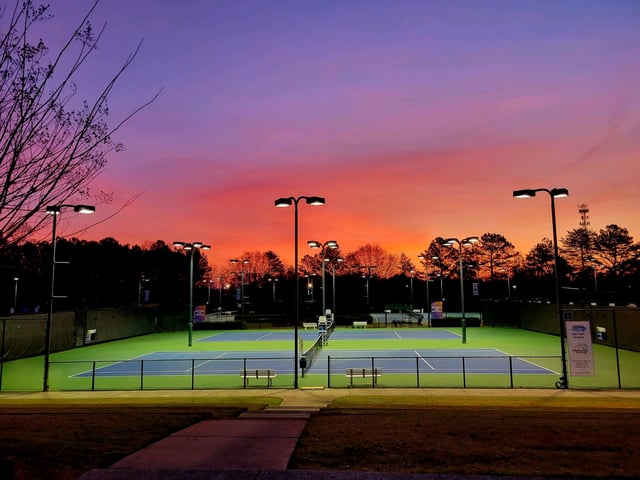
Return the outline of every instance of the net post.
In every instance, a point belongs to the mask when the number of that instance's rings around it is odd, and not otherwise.
[[[462,360],[462,368],[463,384],[463,388],[466,388],[466,369],[465,362],[465,358],[463,355]]]
[[[246,365],[247,361],[246,357],[243,357],[243,389],[246,389],[247,387],[247,372]]]
[[[514,387],[513,371],[513,367],[512,362],[513,358],[510,354],[509,359],[509,365],[510,383],[510,388],[513,389]]]

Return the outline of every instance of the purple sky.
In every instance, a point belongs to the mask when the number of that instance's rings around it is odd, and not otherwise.
[[[566,187],[571,197],[557,201],[559,236],[579,226],[578,204],[589,206],[591,227],[598,230],[613,222],[640,236],[640,87],[640,3],[636,1],[241,1],[102,0],[92,18],[95,26],[108,25],[99,49],[78,78],[80,97],[91,97],[142,39],[141,52],[110,98],[112,123],[163,89],[158,99],[122,128],[114,139],[125,143],[127,151],[114,155],[92,189],[114,192],[112,204],[98,204],[95,216],[67,220],[67,233],[90,222],[101,222],[82,235],[89,240],[112,236],[121,242],[141,245],[148,241],[201,240],[211,244],[210,264],[222,264],[246,251],[273,250],[290,263],[293,256],[293,211],[274,208],[274,200],[281,196],[320,195],[328,200],[323,208],[300,207],[301,255],[307,253],[306,240],[337,239],[344,253],[373,242],[393,253],[405,253],[415,261],[433,238],[503,233],[523,254],[551,232],[548,196],[527,200],[512,199],[513,189]],[[54,31],[67,33],[89,3],[84,0],[53,1]],[[107,219],[137,194],[143,194],[114,217]]]

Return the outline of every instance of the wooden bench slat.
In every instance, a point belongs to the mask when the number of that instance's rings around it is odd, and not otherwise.
[[[372,378],[373,386],[376,386],[378,378],[382,375],[382,370],[378,368],[347,368],[345,372],[345,377],[350,378],[350,386],[353,386],[353,378]]]
[[[276,377],[277,375],[274,370],[270,369],[247,369],[240,372],[240,376],[243,378],[245,388],[248,384],[250,378],[259,379],[267,379],[267,386],[272,386],[272,379]]]

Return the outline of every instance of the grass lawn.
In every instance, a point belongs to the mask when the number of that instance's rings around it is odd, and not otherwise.
[[[529,476],[558,476],[614,478],[637,478],[640,474],[640,444],[629,440],[636,436],[640,428],[640,410],[600,408],[596,406],[568,407],[560,403],[554,407],[522,406],[510,402],[496,405],[489,401],[486,405],[441,404],[426,404],[419,398],[389,409],[388,400],[368,398],[366,407],[354,405],[349,397],[345,402],[338,401],[311,419],[300,440],[289,466],[296,469],[370,470],[383,472],[449,474]]]
[[[378,396],[340,396],[310,420],[291,459],[289,468],[305,469],[509,475],[571,475],[577,477],[640,477],[640,444],[632,440],[640,429],[640,398],[569,398],[561,396],[523,397],[515,392],[513,396]],[[41,479],[70,480],[93,468],[104,468],[127,455],[173,432],[206,418],[234,417],[246,409],[255,410],[279,404],[276,397],[202,397],[197,400],[171,396],[142,401],[107,399],[98,405],[87,400],[26,401],[19,404],[0,400],[0,478],[7,480]]]

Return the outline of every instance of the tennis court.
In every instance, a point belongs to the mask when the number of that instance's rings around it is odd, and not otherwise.
[[[558,374],[558,373],[523,359],[492,349],[452,350],[334,350],[325,347],[306,373],[326,375],[331,369],[330,365],[348,364],[350,368],[370,368],[373,360],[375,367],[389,374],[405,374],[415,372],[416,360],[421,368],[421,373],[436,374],[441,373],[463,373],[507,374],[511,372],[521,374]],[[139,375],[142,370],[145,375],[175,376],[180,375],[236,375],[244,369],[271,369],[277,372],[291,372],[293,357],[289,352],[257,351],[240,352],[236,351],[225,351],[213,355],[201,352],[155,352],[133,359],[108,364],[95,370],[78,373],[75,377],[85,377],[94,375],[110,377]]]
[[[304,365],[300,372],[303,377],[324,377],[330,386],[332,373],[356,369],[364,373],[365,369],[374,369],[379,374],[398,376],[407,375],[472,375],[476,374],[493,375],[559,375],[555,371],[533,362],[493,348],[471,349],[429,348],[415,348],[413,343],[423,341],[433,342],[459,340],[460,335],[447,329],[378,329],[370,330],[329,328],[324,337],[321,331],[299,331],[300,352]],[[191,377],[195,384],[195,378],[219,376],[237,376],[250,371],[270,371],[275,375],[293,375],[295,362],[291,350],[261,350],[260,346],[268,342],[291,342],[294,337],[292,331],[272,330],[268,331],[244,331],[220,332],[204,336],[196,341],[201,344],[244,345],[245,349],[217,350],[213,352],[153,352],[131,359],[99,365],[93,364],[91,369],[75,374],[74,378],[99,377]],[[394,344],[397,348],[359,349],[333,348],[329,345],[329,339],[332,344],[356,345],[360,343],[368,344]],[[406,348],[398,348],[397,343],[407,343]],[[246,344],[256,344],[255,348],[246,348]],[[333,381],[340,383],[338,375]]]
[[[349,341],[370,340],[377,340],[381,341],[401,339],[414,340],[461,339],[460,335],[452,331],[445,329],[366,329],[340,328],[335,330],[331,335],[331,340],[345,340]],[[208,335],[196,341],[200,342],[218,342],[267,341],[293,340],[294,336],[293,329],[281,330],[229,331]],[[315,341],[319,334],[317,330],[308,330],[300,329],[298,336],[305,341]]]
[[[467,328],[467,344],[462,344],[460,328],[364,328],[339,327],[332,331],[327,343],[315,349],[313,359],[307,354],[320,334],[316,329],[299,329],[298,355],[309,360],[305,369],[297,369],[300,387],[350,387],[345,371],[349,369],[376,369],[380,375],[375,386],[411,388],[419,387],[554,388],[562,370],[557,337],[514,328]],[[273,372],[272,387],[291,388],[294,382],[294,330],[280,329],[193,332],[193,345],[188,348],[186,332],[158,333],[59,352],[51,354],[50,389],[55,390],[207,389],[244,388],[242,373],[251,370],[269,370]],[[640,385],[640,375],[636,367],[640,361],[640,354],[596,345],[596,375],[592,377],[571,377],[571,388],[616,387],[620,378],[623,385]],[[42,385],[43,357],[33,357],[4,363],[2,378],[2,391],[39,391]],[[266,382],[252,380],[249,388],[267,388]],[[372,385],[365,378],[353,386]],[[615,373],[619,364],[620,374]]]

